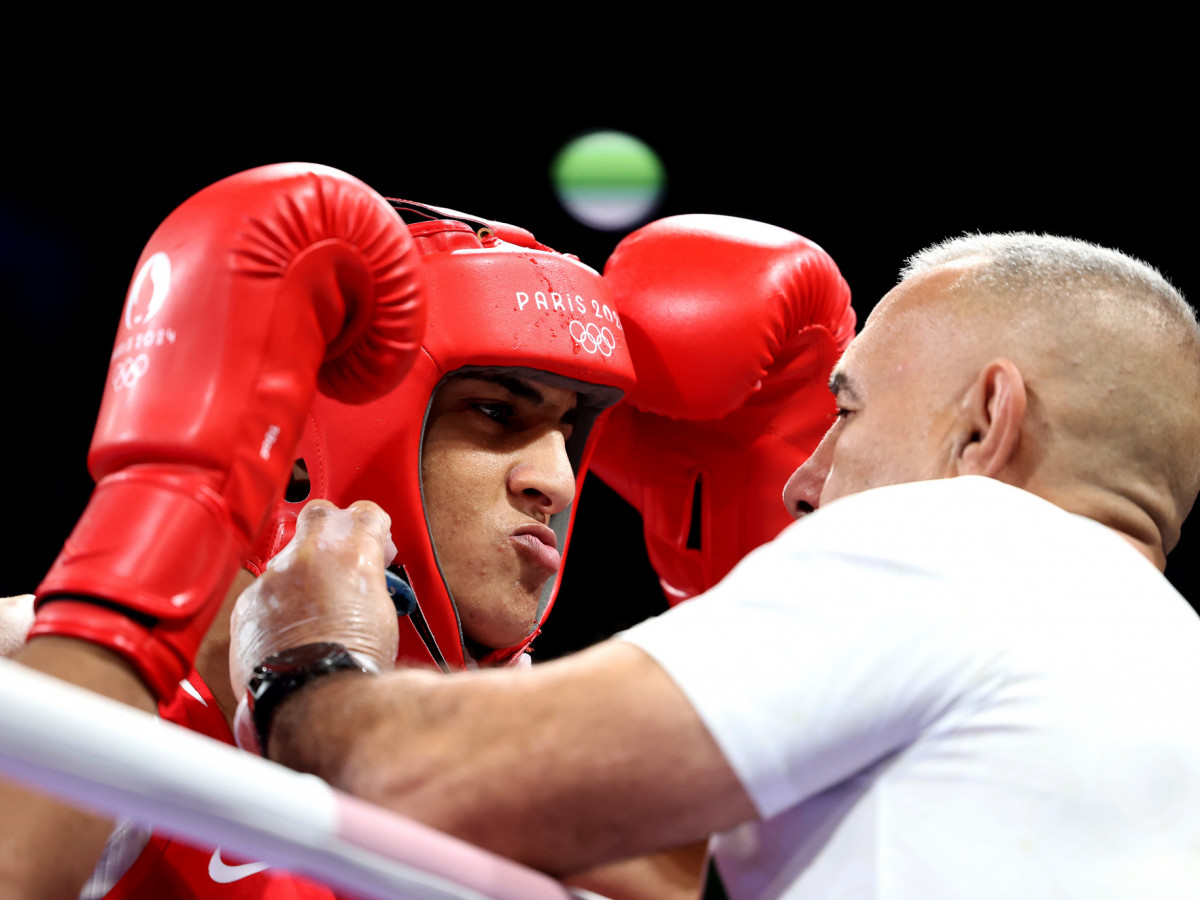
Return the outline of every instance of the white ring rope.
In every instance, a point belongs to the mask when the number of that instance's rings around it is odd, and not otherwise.
[[[119,703],[0,658],[0,773],[34,789],[108,816],[125,818],[196,843],[220,846],[372,900],[567,900],[576,895],[545,875],[406,818],[337,791],[315,776],[301,774]]]

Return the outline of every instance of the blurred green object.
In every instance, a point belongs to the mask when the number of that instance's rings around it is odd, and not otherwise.
[[[626,133],[614,131],[596,131],[573,139],[560,150],[551,165],[551,178],[558,199],[571,215],[584,224],[602,230],[622,230],[640,223],[657,207],[665,186],[665,168],[655,151],[640,139]]]

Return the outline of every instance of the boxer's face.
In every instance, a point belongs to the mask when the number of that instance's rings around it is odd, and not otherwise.
[[[523,378],[452,377],[436,393],[427,422],[421,468],[425,511],[447,586],[454,599],[467,638],[492,650],[516,645],[536,627],[541,590],[561,565],[560,550],[547,523],[551,515],[567,508],[575,495],[575,478],[564,446],[572,431],[577,405],[577,393]]]
[[[947,346],[962,335],[947,333],[935,303],[946,294],[957,273],[939,272],[906,280],[881,300],[859,336],[854,339],[835,368],[830,382],[839,411],[837,420],[808,461],[790,478],[784,491],[784,503],[796,517],[837,498],[879,486],[944,477],[949,472],[951,435],[955,421],[954,397],[960,380]]]

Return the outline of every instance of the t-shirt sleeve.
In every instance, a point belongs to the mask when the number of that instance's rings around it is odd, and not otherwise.
[[[701,717],[763,817],[769,817],[905,749],[922,733],[945,724],[966,705],[977,703],[995,675],[996,654],[966,615],[955,584],[939,573],[860,550],[850,553],[808,547],[799,528],[794,528],[753,553],[713,590],[617,636],[644,649],[673,677]]]

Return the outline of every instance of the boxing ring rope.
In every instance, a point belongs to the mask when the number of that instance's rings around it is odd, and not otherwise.
[[[0,774],[42,792],[111,817],[123,817],[201,845],[219,846],[371,900],[566,900],[590,895],[571,892],[548,876],[336,790],[317,777],[298,773],[132,708],[0,658]]]

